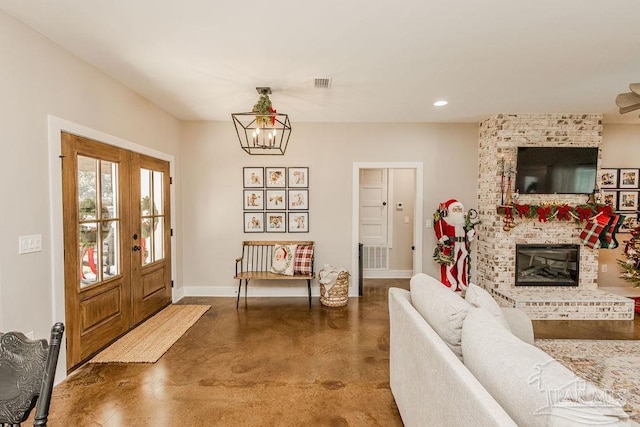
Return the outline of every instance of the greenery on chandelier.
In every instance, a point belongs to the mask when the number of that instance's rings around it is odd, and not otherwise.
[[[253,112],[257,114],[256,121],[257,125],[261,127],[268,126],[271,119],[270,115],[272,112],[272,104],[268,94],[265,93],[260,95],[258,102],[253,106]]]
[[[636,287],[640,286],[640,227],[631,230],[631,239],[625,242],[624,254],[625,259],[621,260],[617,260],[617,262],[622,269],[622,273],[620,277],[627,281],[632,283]]]

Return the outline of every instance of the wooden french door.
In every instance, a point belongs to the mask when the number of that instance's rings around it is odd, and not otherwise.
[[[137,324],[171,302],[170,216],[169,163],[119,148],[62,132],[65,289],[65,303],[67,338],[67,368],[70,369],[87,359]]]
[[[132,194],[131,218],[133,217],[132,275],[133,323],[137,324],[171,302],[170,221],[170,174],[168,162],[132,152],[132,178],[131,182]]]

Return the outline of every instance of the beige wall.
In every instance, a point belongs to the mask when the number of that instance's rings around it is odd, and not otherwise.
[[[468,208],[475,207],[477,182],[477,152],[478,126],[474,124],[322,124],[296,123],[292,116],[293,130],[286,156],[249,156],[241,150],[231,122],[185,122],[181,138],[185,168],[181,185],[183,194],[184,220],[184,280],[186,294],[232,295],[237,286],[233,279],[235,257],[240,255],[241,241],[247,239],[279,239],[275,234],[243,234],[242,229],[242,166],[308,166],[310,170],[310,234],[289,234],[294,238],[307,238],[317,242],[316,271],[326,263],[351,269],[352,241],[352,175],[354,162],[424,162],[424,219],[430,219],[439,202],[456,196]],[[431,257],[435,243],[432,229],[423,228],[423,270],[437,275],[439,270]],[[307,291],[299,284],[292,284],[289,290],[284,283],[281,287],[253,288],[262,295],[303,294]]]
[[[609,168],[640,168],[640,125],[609,124],[604,126],[603,135],[602,158],[602,167]],[[617,239],[620,245],[617,249],[612,250],[606,249],[599,250],[599,263],[600,265],[598,279],[599,286],[605,287],[609,286],[618,287],[632,287],[632,284],[620,278],[620,268],[617,266],[616,259],[624,259],[623,249],[624,245],[623,240],[630,238],[630,234],[617,234]],[[603,264],[607,266],[607,272],[603,274],[602,269]]]
[[[61,253],[62,247],[52,248],[52,202],[49,198],[51,181],[49,177],[48,122],[49,115],[175,156],[178,179],[180,174],[179,121],[141,97],[80,60],[14,19],[0,12],[0,50],[2,57],[0,72],[0,114],[3,118],[0,122],[2,154],[0,158],[0,236],[0,330],[34,331],[35,337],[47,337],[54,318],[52,306],[53,258]],[[34,254],[18,255],[18,236],[42,234],[43,250]],[[179,194],[177,200],[176,224],[181,224]],[[54,164],[59,168],[60,163],[56,158]],[[181,266],[179,257],[176,265]]]
[[[411,169],[393,169],[389,172],[393,175],[393,201],[391,206],[389,206],[390,218],[393,224],[393,230],[392,247],[389,258],[389,270],[396,271],[412,271],[413,267],[413,254],[411,248],[413,244],[413,237],[415,186],[415,170]],[[396,206],[400,201],[403,205],[402,210],[398,210]],[[405,223],[404,218],[409,217],[409,223]],[[430,209],[427,213],[429,218],[432,212]]]

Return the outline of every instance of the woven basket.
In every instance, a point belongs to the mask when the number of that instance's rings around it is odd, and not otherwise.
[[[349,272],[342,272],[339,273],[335,283],[330,289],[327,296],[326,288],[324,284],[320,284],[320,300],[321,304],[330,307],[338,307],[346,305],[348,302],[349,280]]]

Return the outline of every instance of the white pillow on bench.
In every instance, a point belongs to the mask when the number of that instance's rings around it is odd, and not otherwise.
[[[274,244],[274,246],[271,267],[270,271],[273,273],[291,276],[294,274],[294,260],[297,247],[297,244],[285,245]]]

